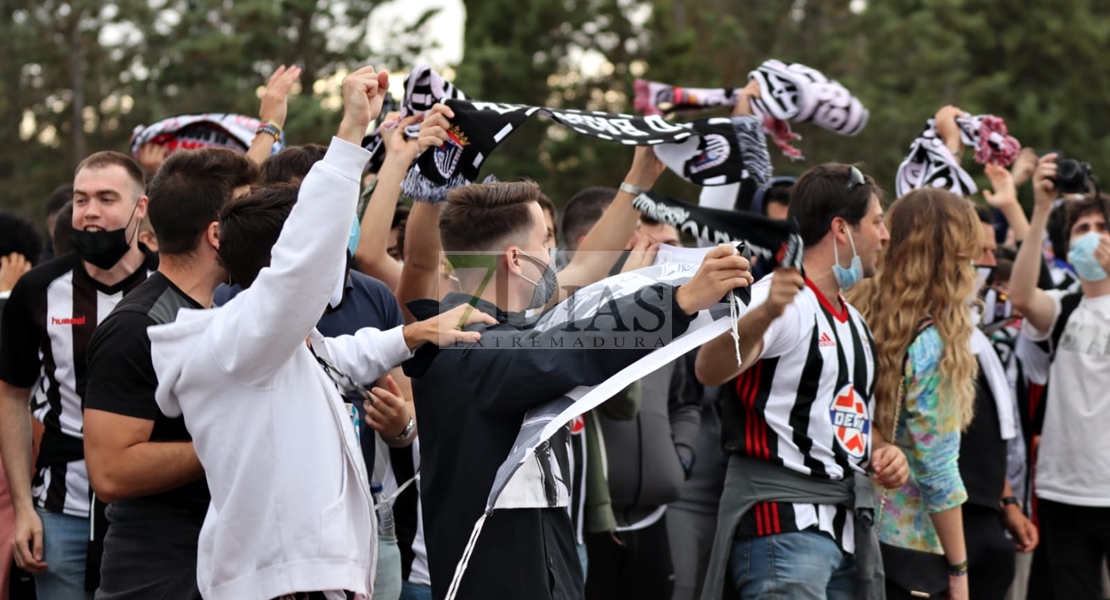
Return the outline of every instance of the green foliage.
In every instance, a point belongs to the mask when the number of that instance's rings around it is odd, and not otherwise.
[[[794,174],[823,161],[861,162],[888,189],[911,141],[937,109],[950,102],[974,113],[990,112],[1005,118],[1013,135],[1039,150],[1058,149],[1088,162],[1110,179],[1110,113],[1103,109],[1110,94],[1110,71],[1101,67],[1110,34],[1110,3],[1093,0],[1044,0],[1019,6],[985,0],[570,0],[462,0],[467,12],[463,61],[456,69],[456,83],[471,96],[485,100],[628,112],[631,108],[632,80],[637,77],[696,87],[743,86],[749,71],[768,58],[806,63],[841,81],[871,109],[870,125],[857,137],[845,138],[811,126],[798,126],[805,163],[790,163],[772,149],[777,173]],[[175,114],[218,110],[256,114],[258,88],[278,63],[304,66],[303,93],[292,100],[287,131],[294,142],[325,141],[339,118],[313,91],[313,84],[369,60],[394,69],[407,67],[435,38],[425,19],[387,44],[391,56],[371,56],[366,41],[367,16],[382,0],[0,0],[0,49],[9,60],[0,63],[0,125],[5,143],[0,149],[0,205],[38,217],[49,190],[71,177],[73,164],[85,153],[106,148],[125,149],[132,127]],[[487,162],[484,172],[508,179],[527,177],[537,180],[558,205],[586,186],[619,184],[631,160],[631,149],[570,133],[540,118],[517,131]],[[669,174],[659,183],[660,190],[691,200],[698,190]],[[979,176],[979,168],[967,158],[967,169]]]

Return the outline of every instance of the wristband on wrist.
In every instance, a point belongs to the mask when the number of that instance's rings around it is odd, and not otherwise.
[[[1001,499],[1001,505],[1003,509],[1010,505],[1016,505],[1020,510],[1021,506],[1020,501],[1014,495],[1010,495]]]
[[[410,435],[415,427],[416,424],[414,415],[410,412],[408,423],[402,433],[393,438],[398,441],[403,441],[407,439]]]
[[[641,188],[626,182],[622,182],[619,187],[620,192],[621,191],[637,197],[645,191]]]
[[[948,572],[950,576],[966,576],[968,573],[968,561],[966,559],[956,564],[948,564]]]
[[[264,133],[272,136],[276,142],[280,141],[284,131],[277,125],[269,121],[264,121],[256,130],[256,135],[260,133]]]

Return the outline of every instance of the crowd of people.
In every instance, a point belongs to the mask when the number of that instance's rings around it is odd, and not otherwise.
[[[1110,552],[1110,367],[1110,202],[1087,171],[1077,175],[1054,154],[1023,149],[1009,168],[988,162],[983,201],[924,184],[891,200],[877,181],[852,164],[826,162],[795,176],[723,186],[729,209],[761,223],[789,223],[803,250],[800,264],[703,240],[683,279],[651,278],[603,303],[606,312],[575,315],[577,290],[647,271],[684,244],[682,231],[633,207],[667,169],[651,145],[638,146],[622,182],[588,182],[561,210],[530,180],[455,186],[441,202],[402,197],[403,183],[421,156],[462,145],[447,103],[413,116],[382,115],[390,76],[365,66],[344,78],[342,121],[330,143],[283,147],[287,98],[300,71],[282,67],[269,79],[250,149],[171,149],[155,140],[132,153],[96,151],[48,198],[45,248],[32,222],[0,211],[0,599],[361,599],[683,600],[719,598],[1033,600],[1104,599],[1104,563]],[[525,457],[506,486],[502,469],[542,407],[610,380],[672,342],[724,319],[729,327],[572,418]],[[932,122],[946,161],[958,165],[965,144],[956,107],[943,107]],[[373,166],[363,138],[382,121],[382,159]],[[619,344],[630,331],[659,333],[655,345]],[[1035,201],[1028,219],[1018,200],[1018,188],[1029,184]],[[557,328],[539,325],[569,303],[569,315]],[[733,120],[752,115],[747,99],[733,107]]]

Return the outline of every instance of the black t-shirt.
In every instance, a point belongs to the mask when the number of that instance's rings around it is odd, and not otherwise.
[[[998,510],[1004,487],[1007,469],[1007,443],[1002,438],[997,404],[985,376],[980,368],[977,386],[973,421],[961,437],[959,468],[968,496],[968,504]]]
[[[86,407],[136,418],[154,421],[150,441],[190,441],[191,437],[182,418],[170,418],[162,414],[154,398],[158,383],[151,357],[151,343],[147,333],[147,327],[174,321],[180,308],[202,308],[159,271],[125,297],[97,329],[88,345],[88,382],[85,400]],[[161,506],[185,509],[203,519],[211,496],[203,479],[173,490],[145,498],[122,500],[112,503],[112,513],[117,515],[131,507],[149,516],[151,507]]]

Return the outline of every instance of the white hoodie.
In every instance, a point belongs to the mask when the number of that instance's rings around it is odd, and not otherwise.
[[[213,497],[199,537],[197,576],[200,593],[208,600],[266,600],[297,592],[343,590],[370,595],[376,566],[376,524],[366,472],[350,414],[336,388],[304,341],[311,335],[314,350],[356,381],[370,383],[411,355],[399,327],[385,332],[367,328],[353,336],[325,339],[314,328],[337,281],[343,278],[348,231],[359,193],[359,180],[370,153],[335,137],[325,156],[304,179],[295,205],[272,252],[271,266],[262,270],[252,286],[221,307],[209,310],[182,310],[174,323],[149,328],[152,356],[159,383],[156,398],[161,411],[171,418],[183,414]]]

